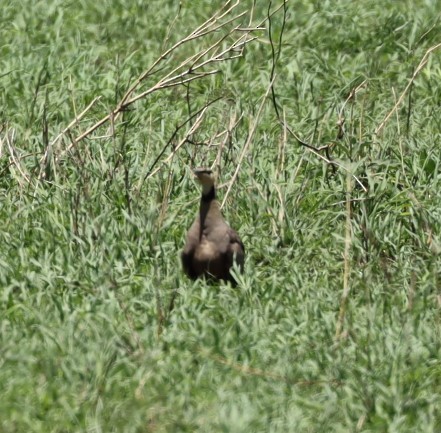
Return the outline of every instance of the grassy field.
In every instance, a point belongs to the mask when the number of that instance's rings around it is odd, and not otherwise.
[[[441,47],[440,2],[434,0],[357,2],[347,0],[287,2],[284,9],[279,2],[243,1],[188,41],[184,40],[224,5],[216,1],[148,1],[0,1],[0,432],[133,432],[441,432],[441,250],[440,161]],[[219,169],[219,194],[225,215],[245,243],[248,258],[237,288],[189,281],[180,269],[179,253],[197,208],[200,191],[191,175],[191,166],[214,165]]]

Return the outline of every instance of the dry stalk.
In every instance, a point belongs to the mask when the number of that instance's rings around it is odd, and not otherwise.
[[[368,418],[368,414],[364,413],[359,418],[356,425],[356,432],[360,432],[362,431],[365,424]]]
[[[111,128],[114,129],[114,125],[121,113],[134,103],[159,90],[177,86],[218,73],[219,69],[205,70],[208,66],[222,63],[242,56],[244,47],[256,38],[250,34],[262,29],[259,25],[252,27],[242,28],[239,24],[229,29],[213,43],[206,48],[201,49],[196,53],[183,61],[157,81],[154,85],[143,91],[139,90],[145,81],[160,70],[163,62],[169,63],[173,53],[183,45],[193,40],[202,38],[225,28],[244,16],[246,11],[230,17],[231,12],[240,4],[238,0],[234,4],[229,0],[205,22],[171,47],[162,53],[154,63],[135,80],[113,110],[108,114],[74,138],[70,144],[57,158],[58,159],[104,124],[111,122]],[[67,128],[50,143],[54,145],[71,128]],[[224,41],[230,37],[234,38],[233,42],[223,49],[220,48]],[[71,127],[77,123],[77,119],[70,124]]]
[[[423,57],[404,90],[398,99],[391,111],[386,115],[384,119],[375,131],[375,135],[379,135],[383,129],[386,124],[398,108],[402,103],[405,96],[411,87],[413,83],[416,78],[426,65],[428,61],[431,54],[438,49],[441,48],[441,43],[433,46],[427,50]]]
[[[165,320],[165,315],[163,307],[159,289],[157,283],[156,286],[155,295],[156,299],[157,325],[157,338],[159,339],[161,336],[163,331]]]
[[[282,136],[279,142],[278,156],[277,161],[276,173],[276,177],[279,178],[282,173],[284,173],[285,169],[285,162],[287,138],[286,117],[286,113],[284,107],[283,110],[283,131]]]
[[[284,0],[277,10],[283,7],[283,15],[281,29],[279,35],[277,51],[276,50],[272,34],[272,13],[271,15],[272,0],[270,0],[268,6],[267,14],[268,26],[268,33],[269,41],[271,48],[272,68],[271,66],[270,80],[273,81],[273,85],[271,88],[272,100],[276,115],[279,120],[281,118],[277,104],[276,94],[274,86],[274,81],[273,79],[276,73],[276,65],[280,57],[282,49],[282,42],[284,31],[286,26],[287,12],[287,0]]]
[[[366,88],[368,84],[367,80],[365,80],[356,87],[352,89],[351,90],[348,96],[344,102],[339,112],[338,121],[338,125],[341,129],[343,129],[344,124],[345,120],[345,117],[343,113],[345,108],[349,101],[353,101],[358,93],[362,90]],[[343,130],[342,130],[341,131],[341,135],[343,135]]]
[[[405,166],[404,155],[403,142],[401,133],[400,128],[399,114],[398,111],[395,112],[396,116],[396,122],[397,126],[399,150],[400,154],[401,169],[403,177],[403,178],[407,180],[406,170]],[[392,88],[392,90],[395,102],[397,102],[397,100],[396,93],[394,88]]]
[[[223,208],[234,183],[236,181],[243,159],[247,152],[254,137],[255,132],[257,128],[258,122],[261,116],[266,100],[276,78],[276,76],[274,76],[269,85],[267,89],[260,105],[255,119],[252,125],[251,125],[247,140],[244,145],[241,153],[239,157],[235,171],[230,181],[222,203],[221,208]]]
[[[95,104],[102,97],[98,97],[94,98],[84,110],[70,122],[68,126],[61,131],[49,144],[46,148],[43,156],[40,161],[40,168],[39,179],[41,180],[43,177],[45,168],[48,162],[48,159],[52,153],[52,149],[55,143],[56,143],[76,125],[78,125],[80,121]]]
[[[345,233],[344,263],[343,287],[343,291],[340,303],[339,315],[337,320],[335,338],[337,339],[341,338],[345,317],[348,298],[350,291],[350,273],[351,269],[350,264],[350,254],[352,243],[352,204],[351,206],[352,179],[349,173],[347,173],[346,180],[346,210]]]
[[[145,175],[140,181],[136,190],[138,195],[146,179],[150,178],[152,175],[158,172],[158,169],[155,168],[160,160],[164,155],[169,146],[173,147],[172,151],[173,155],[169,155],[169,159],[171,160],[177,149],[174,143],[179,132],[188,124],[192,125],[190,129],[186,134],[183,142],[182,140],[178,146],[181,148],[185,141],[191,143],[190,136],[194,133],[196,129],[192,129],[195,125],[190,124],[195,118],[200,119],[201,114],[206,111],[206,109],[217,102],[220,98],[220,97],[206,103],[206,104],[180,124],[175,128],[175,130],[167,142],[154,160],[150,167],[147,171]],[[152,174],[154,168],[156,172]]]
[[[162,191],[163,192],[162,197],[161,207],[159,212],[159,216],[157,220],[157,233],[158,235],[161,228],[167,213],[173,182],[173,170],[171,165],[167,174],[167,178]],[[174,155],[175,153],[171,154]]]
[[[170,24],[167,29],[166,36],[165,36],[162,48],[163,53],[166,49],[167,44],[168,45],[170,37],[175,26],[176,22],[177,22],[181,12],[182,6],[181,2],[179,2],[178,9],[177,13],[174,18]]]
[[[154,169],[152,170],[146,175],[144,180],[148,179],[154,175],[161,169],[162,165],[169,163],[173,158],[176,153],[188,140],[188,139],[201,125],[205,114],[208,109],[208,106],[205,106],[203,110],[199,114],[196,119],[195,123],[191,126],[185,135],[174,148],[173,150],[163,162]]]
[[[285,173],[285,158],[287,138],[287,131],[284,126],[282,133],[279,143],[277,163],[276,170],[276,179],[280,179],[283,173]],[[274,186],[277,192],[280,204],[278,214],[278,221],[281,228],[285,220],[285,202],[283,194],[279,184],[275,183]],[[283,119],[285,124],[286,119],[285,115],[286,115],[284,107],[282,110]]]
[[[274,187],[276,190],[280,204],[278,214],[278,220],[280,227],[284,227],[285,215],[285,202],[280,185],[274,183]]]
[[[16,150],[13,145],[15,137],[15,131],[16,130],[12,129],[6,132],[3,140],[0,136],[0,156],[5,142],[9,153],[9,167],[14,165],[22,177],[17,178],[22,187],[24,185],[20,178],[23,178],[27,184],[32,184],[30,177],[25,173],[25,169],[22,166],[21,161],[22,157],[18,155]]]
[[[206,358],[208,358],[220,364],[228,367],[242,374],[260,377],[273,380],[285,382],[291,385],[308,386],[327,384],[332,384],[337,386],[342,385],[342,382],[334,379],[328,380],[292,380],[286,376],[245,365],[230,360],[224,357],[218,355],[214,355],[207,351],[203,350],[199,350],[200,355]]]
[[[240,115],[238,120],[237,117],[237,113],[233,112],[230,118],[228,128],[215,136],[218,137],[224,135],[224,139],[219,143],[217,155],[215,161],[212,166],[212,169],[216,168],[216,177],[220,179],[221,173],[221,160],[223,151],[226,144],[228,142],[231,140],[232,132],[237,126],[243,117],[243,114]]]
[[[366,193],[368,192],[367,189],[359,179],[347,168],[342,164],[336,161],[337,160],[332,160],[322,155],[320,152],[329,148],[329,145],[322,146],[318,148],[311,145],[300,139],[296,133],[283,121],[283,125],[287,130],[298,142],[300,144],[305,147],[309,151],[317,156],[328,164],[336,166],[342,169],[352,177],[362,189]]]

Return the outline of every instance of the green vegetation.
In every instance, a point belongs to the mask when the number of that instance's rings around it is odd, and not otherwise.
[[[243,56],[210,64],[198,72],[219,69],[217,74],[197,78],[185,85],[175,85],[144,96],[80,141],[74,140],[116,107],[132,84],[164,52],[208,19],[224,3],[215,1],[173,1],[52,1],[0,0],[0,432],[21,432],[437,432],[441,432],[441,366],[440,159],[441,49],[429,50],[441,43],[440,4],[435,0],[355,2],[349,0],[288,2],[286,13],[275,0],[269,7],[274,14],[244,47]],[[223,212],[238,230],[247,248],[246,270],[237,287],[188,281],[180,270],[179,252],[198,205],[199,190],[188,168],[215,163],[221,167],[220,198],[227,197]],[[245,15],[218,30],[177,47],[136,90],[136,95],[150,88],[182,62],[224,36],[219,48],[227,48],[241,32],[227,34],[235,26],[252,27],[267,19],[269,2],[258,0],[250,24],[251,1],[242,1],[221,23],[244,11]],[[315,151],[298,142],[295,136],[319,150]],[[274,88],[269,88],[274,65]]]

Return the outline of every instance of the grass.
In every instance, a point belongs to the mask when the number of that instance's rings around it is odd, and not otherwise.
[[[132,104],[115,123],[114,134],[102,126],[64,153],[75,137],[113,110],[131,84],[166,50],[209,17],[222,2],[183,2],[180,12],[174,2],[83,1],[77,4],[62,1],[38,2],[2,0],[0,22],[0,216],[2,223],[0,231],[0,431],[5,432],[373,432],[437,432],[441,431],[440,215],[438,195],[441,180],[439,164],[440,49],[429,50],[441,42],[438,1],[370,2],[287,2],[286,18],[280,8],[244,49],[243,57],[217,64],[220,73],[156,92]],[[199,191],[189,173],[190,166],[213,164],[220,154],[222,200],[233,179],[223,212],[246,244],[247,260],[238,288],[188,281],[180,269],[179,252],[197,207]],[[164,61],[164,68],[146,80],[145,90],[178,64],[229,30],[228,26],[215,33],[182,45]],[[199,127],[185,141],[189,116],[220,96],[206,111]],[[255,2],[253,24],[266,19],[269,3]],[[97,97],[101,97],[60,140],[49,144]],[[238,22],[247,27],[252,2],[243,1],[235,10],[248,12]],[[299,143],[289,131],[316,148],[327,146],[317,154]],[[268,92],[275,60],[274,94]],[[335,125],[344,117],[344,131]],[[428,51],[427,63],[416,71]],[[232,178],[240,162],[239,177]],[[225,136],[223,152],[217,152]],[[402,94],[402,103],[392,111]]]

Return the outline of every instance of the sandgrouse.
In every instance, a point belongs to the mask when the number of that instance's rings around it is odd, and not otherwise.
[[[205,277],[217,280],[226,280],[236,284],[230,271],[235,260],[241,272],[243,269],[245,250],[239,235],[225,222],[220,209],[220,205],[216,198],[215,182],[213,172],[209,169],[199,168],[194,170],[195,175],[202,186],[202,193],[200,204],[199,213],[196,217],[187,234],[186,243],[181,255],[183,268],[188,277],[195,279],[199,277]]]

